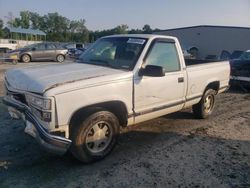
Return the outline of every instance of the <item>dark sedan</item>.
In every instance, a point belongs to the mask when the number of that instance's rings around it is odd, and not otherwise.
[[[245,52],[237,59],[230,60],[231,70],[232,77],[233,76],[246,76],[250,77],[250,50],[249,50]]]
[[[231,73],[231,84],[233,85],[235,84],[243,86],[250,86],[250,50],[249,50],[245,52],[237,59],[231,60],[230,59]]]
[[[15,50],[9,52],[9,56],[12,57],[16,56],[16,58],[20,61],[27,63],[31,61],[44,61],[51,60],[59,62],[63,62],[65,60],[68,50],[64,48],[63,48],[58,45],[54,43],[36,43],[38,44],[34,44]]]

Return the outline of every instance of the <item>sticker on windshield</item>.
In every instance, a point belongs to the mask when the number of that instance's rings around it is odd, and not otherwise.
[[[128,39],[127,43],[140,44],[141,44],[141,45],[145,43],[145,40],[143,39],[129,38],[129,41]]]

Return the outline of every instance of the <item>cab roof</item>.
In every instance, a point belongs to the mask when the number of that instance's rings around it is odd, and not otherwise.
[[[104,37],[102,38],[106,38],[119,37],[132,37],[141,38],[150,39],[158,37],[163,38],[175,38],[173,37],[164,35],[148,34],[119,34],[117,35],[112,35]]]

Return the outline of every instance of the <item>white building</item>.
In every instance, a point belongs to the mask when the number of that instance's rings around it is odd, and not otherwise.
[[[203,25],[199,25],[201,26],[186,27],[173,29],[163,30],[155,33],[157,34],[168,35],[177,37],[180,41],[181,45],[187,50],[198,48],[197,56],[200,58],[206,58],[210,57],[219,58],[223,50],[231,53],[236,50],[245,51],[250,49],[250,28],[246,27],[239,27],[219,26]]]

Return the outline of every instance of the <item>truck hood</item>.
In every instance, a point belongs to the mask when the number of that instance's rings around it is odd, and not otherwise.
[[[43,65],[31,66],[23,68],[10,69],[6,72],[5,77],[8,86],[14,89],[31,92],[38,93],[43,93],[51,88],[61,85],[78,81],[88,80],[99,77],[110,75],[119,74],[125,71],[110,68],[106,67],[86,64],[76,63],[67,63],[65,64],[59,64]]]

